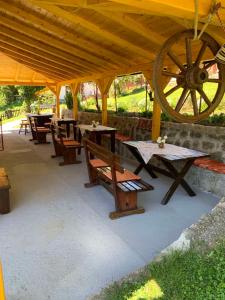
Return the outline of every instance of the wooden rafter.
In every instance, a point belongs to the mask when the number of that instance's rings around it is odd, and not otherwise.
[[[149,59],[153,58],[153,56],[150,50],[144,49],[146,48],[138,45],[136,45],[132,42],[113,33],[109,30],[102,27],[93,22],[90,21],[85,18],[69,12],[57,6],[52,5],[44,4],[38,2],[39,5],[49,11],[60,17],[64,18],[68,21],[75,26],[80,25],[90,31],[115,44],[127,50],[139,55],[139,56],[144,57]],[[31,0],[35,3],[37,2],[33,0]]]
[[[101,65],[103,62],[110,65],[110,61],[116,64],[120,65],[126,61],[127,62],[125,58],[121,55],[116,54],[109,50],[103,48],[98,45],[78,36],[78,35],[74,34],[67,29],[62,26],[58,26],[38,16],[33,14],[29,11],[24,10],[24,8],[15,7],[15,6],[7,4],[2,0],[0,0],[0,10],[4,13],[6,12],[16,18],[20,18],[27,23],[31,30],[34,24],[40,26],[42,30],[46,30],[46,28],[51,31],[52,35],[53,33],[57,37],[61,36],[63,40],[69,42],[74,48],[70,52],[75,54],[81,57],[85,57],[85,59],[88,59],[92,62],[96,61],[94,59],[95,55],[100,61],[101,59]],[[82,49],[89,49],[90,54],[90,60],[88,55],[82,56]],[[97,57],[101,53],[102,58]]]
[[[90,66],[91,62],[93,67],[93,65],[107,66],[104,60],[86,52],[82,50],[76,49],[71,45],[50,36],[46,33],[41,32],[35,29],[29,28],[29,27],[11,20],[12,19],[4,17],[0,13],[0,32],[16,39],[34,47],[38,48],[51,53],[52,54],[60,53],[62,56],[65,52],[65,57],[71,57],[71,63],[74,62],[82,67],[82,66],[86,67],[86,60]]]

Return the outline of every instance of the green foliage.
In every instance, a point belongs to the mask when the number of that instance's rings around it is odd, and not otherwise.
[[[0,89],[0,93],[2,101],[1,101],[3,105],[8,105],[12,104],[12,103],[17,101],[17,97],[19,94],[18,95],[18,90],[15,86],[11,85],[7,85],[5,86],[1,86]]]
[[[31,112],[31,105],[37,98],[35,94],[37,91],[43,89],[43,87],[41,86],[18,86],[18,90],[19,94],[23,100],[23,107],[26,113],[27,112]]]
[[[176,251],[166,256],[159,262],[154,262],[148,265],[144,271],[124,281],[120,284],[116,283],[107,289],[105,293],[106,297],[103,299],[112,300],[150,299],[171,300],[225,300],[225,242],[221,242],[212,249],[201,251],[193,248],[187,251]],[[147,290],[142,288],[147,285],[152,279],[156,283],[162,293],[160,297],[152,297],[153,290]],[[138,298],[134,298],[133,295],[138,295]]]
[[[73,97],[71,92],[69,91],[67,91],[64,98],[66,104],[68,109],[71,110],[72,110],[73,106]]]

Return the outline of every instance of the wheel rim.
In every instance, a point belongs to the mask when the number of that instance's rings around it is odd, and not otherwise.
[[[162,108],[169,116],[177,121],[190,123],[197,122],[206,118],[214,111],[221,101],[225,91],[225,66],[215,61],[214,58],[220,47],[219,45],[212,37],[205,33],[202,35],[200,40],[193,41],[193,30],[188,30],[174,35],[165,42],[156,58],[153,71],[153,80],[155,95]],[[166,88],[162,83],[166,81],[170,81],[170,86]],[[212,73],[212,68],[219,71]]]

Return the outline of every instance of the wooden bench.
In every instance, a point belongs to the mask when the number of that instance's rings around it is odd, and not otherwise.
[[[194,165],[201,168],[216,172],[217,173],[221,174],[225,174],[225,164],[222,162],[217,161],[212,159],[206,158],[199,158],[194,161]]]
[[[6,214],[10,212],[10,206],[9,193],[10,185],[9,180],[4,168],[0,168],[0,214]]]
[[[111,219],[115,219],[121,217],[133,214],[137,214],[144,213],[144,208],[137,208],[137,193],[145,191],[152,190],[153,188],[152,186],[145,182],[137,175],[123,168],[120,163],[120,157],[109,151],[101,146],[98,145],[89,140],[84,138],[83,140],[89,177],[89,183],[84,184],[86,188],[91,187],[100,184],[104,186],[108,191],[112,193],[115,199],[115,211],[110,213],[109,216]]]
[[[80,142],[77,141],[72,139],[66,138],[64,132],[64,128],[55,125],[51,125],[51,130],[53,143],[55,151],[55,155],[52,155],[52,158],[56,157],[63,156],[64,161],[59,163],[60,166],[71,164],[77,164],[82,162],[76,159],[76,152],[77,150],[80,155],[80,151],[83,147]]]
[[[47,138],[46,137],[49,132],[50,134],[50,129],[46,127],[42,126],[38,126],[37,120],[34,116],[34,118],[31,118],[31,125],[33,134],[35,138],[33,139],[36,140],[35,144],[45,144],[50,142],[47,142]]]

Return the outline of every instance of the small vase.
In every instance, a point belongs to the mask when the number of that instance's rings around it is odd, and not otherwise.
[[[160,143],[158,144],[159,148],[164,148],[165,144],[166,143]]]

